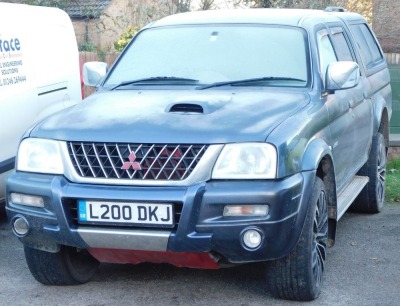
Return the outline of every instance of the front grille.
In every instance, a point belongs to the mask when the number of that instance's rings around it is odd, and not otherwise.
[[[186,145],[140,144],[125,144],[68,142],[68,149],[71,160],[76,172],[82,177],[89,178],[123,179],[138,180],[171,180],[178,181],[186,179],[193,171],[207,149],[207,145]]]

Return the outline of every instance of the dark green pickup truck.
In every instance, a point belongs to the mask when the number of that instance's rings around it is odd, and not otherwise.
[[[14,232],[24,245],[26,259],[33,276],[41,283],[52,285],[71,285],[89,281],[100,262],[136,264],[142,262],[167,263],[185,267],[214,269],[227,266],[256,262],[265,270],[268,287],[273,296],[297,300],[313,300],[320,294],[324,276],[327,247],[334,245],[337,222],[348,208],[369,213],[379,213],[384,203],[386,161],[392,101],[389,72],[381,49],[366,21],[358,14],[334,11],[250,9],[240,10],[196,12],[171,16],[150,24],[139,32],[109,70],[103,63],[86,63],[84,71],[85,84],[97,86],[97,91],[82,103],[49,117],[28,131],[20,142],[15,171],[8,179],[6,209]]]

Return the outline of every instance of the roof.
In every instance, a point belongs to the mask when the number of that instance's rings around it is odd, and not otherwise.
[[[314,20],[333,21],[338,20],[338,17],[343,17],[350,14],[348,13],[335,13],[325,12],[321,10],[299,9],[278,9],[263,8],[259,9],[241,9],[221,10],[197,11],[172,15],[164,18],[150,25],[150,27],[153,27],[169,25],[190,24],[230,23],[267,24],[286,25],[297,26],[307,19],[312,17]]]
[[[72,0],[54,1],[50,0],[46,2],[50,6],[55,6],[66,11],[70,18],[75,19],[98,18],[101,16],[112,1],[113,0]],[[21,4],[31,3],[27,0],[0,0],[0,2],[7,2]],[[52,3],[55,5],[50,5]]]
[[[92,18],[96,18],[100,17],[108,6],[113,0],[86,0],[84,1],[70,1],[66,6],[65,10],[71,18],[75,19]]]

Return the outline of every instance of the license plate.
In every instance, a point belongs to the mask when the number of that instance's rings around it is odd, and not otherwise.
[[[174,222],[173,217],[173,205],[164,203],[140,203],[118,202],[88,201],[80,200],[78,202],[78,219],[80,223],[101,224],[136,225],[148,225],[173,226]]]

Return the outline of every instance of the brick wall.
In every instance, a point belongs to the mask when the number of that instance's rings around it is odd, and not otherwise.
[[[171,1],[163,0],[113,0],[102,15],[98,18],[87,20],[73,20],[73,24],[79,46],[85,42],[85,34],[90,42],[95,45],[97,49],[108,52],[114,50],[114,42],[118,40],[120,34],[124,32],[128,26],[134,27],[137,26],[141,27],[152,21],[157,20],[171,13],[172,8],[170,6]]]
[[[391,53],[400,53],[400,0],[373,0],[373,29],[379,40],[384,52]]]
[[[400,157],[400,147],[390,147],[388,153],[388,158],[389,160],[394,159],[399,159]]]

